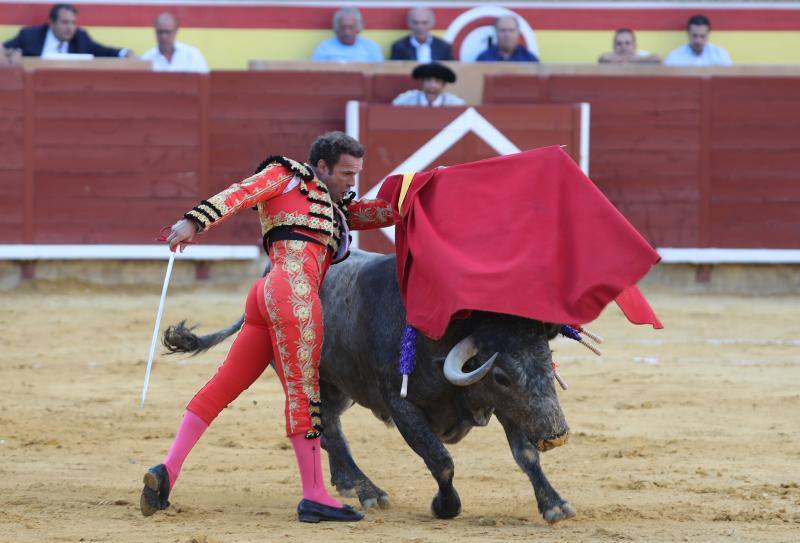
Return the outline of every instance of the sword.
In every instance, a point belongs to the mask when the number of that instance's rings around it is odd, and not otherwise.
[[[175,252],[171,250],[158,309],[153,332],[142,392],[140,410],[144,408],[146,396],[148,390],[150,377],[156,344],[157,342],[161,319],[163,312],[167,290],[175,259]]]

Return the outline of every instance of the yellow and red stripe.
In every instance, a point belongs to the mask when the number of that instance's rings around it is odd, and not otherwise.
[[[800,64],[800,5],[791,3],[734,2],[686,5],[637,2],[603,2],[559,5],[553,2],[516,2],[505,5],[527,21],[536,32],[543,62],[572,63],[595,62],[598,56],[611,47],[611,31],[626,26],[636,30],[640,48],[663,55],[686,40],[684,28],[687,18],[699,12],[706,14],[713,23],[712,42],[726,48],[737,64]],[[199,47],[214,69],[244,69],[249,59],[300,60],[309,58],[316,44],[331,35],[331,19],[340,2],[189,2],[153,3],[145,2],[78,3],[80,25],[90,30],[95,39],[110,45],[129,47],[141,54],[155,44],[151,22],[163,11],[172,11],[181,22],[180,40]],[[392,41],[406,34],[407,3],[387,1],[360,4],[366,29],[364,35],[378,42],[387,54]],[[0,39],[5,40],[14,35],[20,26],[45,23],[52,1],[14,2],[0,4]],[[435,33],[442,35],[455,18],[481,3],[471,2],[433,2],[437,18]]]

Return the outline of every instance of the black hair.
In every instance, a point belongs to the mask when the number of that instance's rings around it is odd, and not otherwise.
[[[697,14],[689,18],[687,25],[687,31],[691,25],[700,26],[707,26],[710,31],[711,29],[711,24],[709,19],[705,16],[701,14]]]
[[[618,28],[615,32],[615,37],[618,35],[622,33],[628,33],[635,37],[635,34],[633,30],[629,28],[625,27],[621,28]]]
[[[357,140],[340,131],[332,131],[324,134],[318,137],[311,146],[309,152],[309,163],[312,167],[316,167],[319,160],[322,159],[326,164],[332,170],[339,161],[341,155],[345,154],[360,158],[364,156],[364,148]]]
[[[60,10],[66,10],[71,12],[76,15],[78,14],[78,10],[75,6],[71,4],[60,3],[52,6],[49,14],[49,18],[51,22],[55,23],[58,18]]]

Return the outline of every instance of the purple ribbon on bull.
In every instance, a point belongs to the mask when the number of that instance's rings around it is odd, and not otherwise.
[[[400,396],[404,398],[407,396],[408,378],[415,366],[415,360],[417,336],[417,330],[412,326],[407,324],[404,330],[401,345],[399,364],[399,370],[402,375],[402,382]]]
[[[580,333],[575,327],[568,325],[562,325],[560,332],[564,336],[579,342],[597,355],[602,355],[601,351],[596,347],[592,345],[583,338]],[[584,333],[594,341],[598,341],[598,336],[588,333],[584,329]]]

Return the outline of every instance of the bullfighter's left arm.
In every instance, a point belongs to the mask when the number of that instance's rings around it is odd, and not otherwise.
[[[347,206],[347,221],[351,230],[365,230],[381,228],[393,226],[398,218],[390,203],[381,199],[363,199],[354,201]]]

